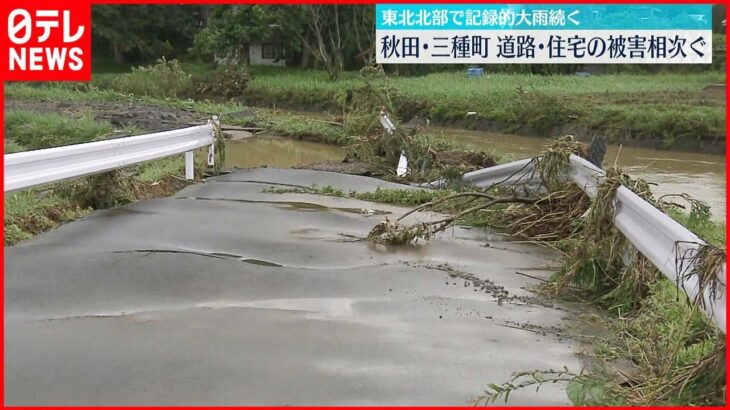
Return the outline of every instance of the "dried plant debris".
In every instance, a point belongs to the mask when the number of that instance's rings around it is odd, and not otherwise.
[[[417,207],[406,213],[393,222],[387,220],[375,226],[367,237],[374,242],[395,245],[400,245],[408,243],[415,243],[419,240],[427,240],[437,233],[445,230],[467,216],[492,207],[499,204],[514,203],[533,203],[538,199],[515,196],[501,197],[482,192],[461,192],[432,201]],[[462,210],[446,217],[425,222],[418,222],[409,226],[399,224],[402,220],[416,212],[435,207],[448,201],[465,197],[470,197],[476,200],[474,205],[469,206]]]
[[[725,263],[725,251],[715,246],[696,243],[678,261],[678,284],[675,288],[614,226],[617,190],[623,186],[667,213],[682,207],[666,200],[681,197],[689,203],[690,213],[687,217],[694,227],[710,224],[710,213],[707,205],[686,195],[665,196],[655,200],[646,181],[632,178],[616,167],[608,168],[601,180],[594,201],[566,177],[571,154],[581,154],[582,146],[569,136],[558,139],[539,157],[532,162],[535,171],[524,179],[536,179],[543,184],[542,190],[526,183],[521,192],[496,184],[488,189],[460,187],[455,191],[453,185],[428,199],[411,204],[421,204],[394,221],[388,220],[376,226],[369,235],[370,241],[399,245],[427,240],[440,231],[457,224],[479,224],[499,229],[528,240],[548,244],[563,252],[562,267],[550,280],[537,286],[537,290],[554,296],[578,298],[605,309],[605,321],[610,337],[592,340],[595,352],[589,355],[596,362],[589,372],[574,373],[567,370],[540,370],[516,373],[507,383],[492,384],[476,403],[490,403],[500,398],[507,400],[511,391],[532,386],[538,388],[547,383],[565,383],[568,396],[575,405],[716,405],[724,403],[724,336],[700,310],[706,302],[703,298],[692,300],[679,297],[679,285],[691,279],[698,282],[703,294],[715,299],[725,290],[719,275]],[[489,291],[500,302],[521,302],[492,283],[445,267],[451,278],[463,278],[468,286]],[[427,222],[404,223],[418,211],[436,211],[447,215]],[[630,371],[615,370],[618,362],[631,363]],[[504,324],[525,330],[543,332],[524,325]],[[538,303],[538,297],[523,303]]]
[[[386,216],[386,220],[377,224],[369,233],[367,237],[369,241],[389,245],[404,245],[418,242],[419,241],[426,241],[431,238],[434,232],[430,225],[426,223],[417,223],[410,226],[400,227],[398,220],[390,221]]]
[[[402,124],[394,114],[397,112],[392,101],[398,98],[398,92],[385,81],[373,82],[369,77],[363,76],[363,85],[344,90],[337,97],[339,104],[343,107],[344,129],[347,139],[345,145],[347,160],[368,163],[372,168],[371,173],[388,179],[396,177],[393,169],[403,152],[408,160],[408,173],[403,177],[398,177],[398,181],[423,182],[444,178],[448,179],[452,175],[459,179],[466,172],[493,166],[497,163],[495,155],[481,151],[468,150],[438,135],[427,133],[428,120],[416,117]],[[380,113],[387,113],[395,126],[395,131],[391,132],[384,130],[380,122]]]
[[[722,276],[726,262],[726,250],[713,245],[704,244],[689,244],[695,245],[684,251],[682,255],[678,257],[677,264],[678,273],[677,276],[677,287],[684,288],[684,284],[688,281],[697,279],[698,291],[696,297],[689,302],[697,305],[703,309],[707,309],[705,296],[712,300],[716,300],[724,292],[725,284]],[[680,252],[678,245],[677,252]]]
[[[555,139],[540,155],[537,163],[537,167],[544,185],[548,190],[559,189],[563,185],[570,167],[570,156],[574,154],[580,154],[583,146],[571,135],[567,135]]]
[[[582,218],[590,206],[590,199],[580,188],[573,184],[564,189],[552,192],[540,198],[533,204],[513,204],[494,213],[491,226],[504,230],[517,237],[537,241],[558,241],[573,237],[581,230],[583,222]]]

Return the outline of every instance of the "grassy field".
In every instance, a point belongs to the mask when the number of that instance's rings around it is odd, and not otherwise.
[[[705,85],[724,81],[724,74],[717,72],[649,75],[645,74],[623,74],[597,75],[585,78],[576,76],[542,76],[522,74],[487,74],[484,78],[468,79],[461,73],[439,73],[418,77],[399,77],[365,76],[352,72],[344,73],[340,81],[330,81],[325,73],[319,71],[253,67],[244,97],[224,101],[198,100],[173,96],[189,94],[193,83],[206,76],[210,69],[204,65],[164,62],[140,71],[95,73],[93,83],[9,83],[6,87],[6,98],[35,101],[128,102],[190,110],[211,115],[222,114],[225,122],[236,124],[239,120],[226,114],[242,111],[248,102],[258,102],[264,105],[294,107],[340,113],[348,94],[369,83],[385,91],[405,119],[417,113],[442,122],[463,122],[467,111],[475,111],[480,118],[499,123],[508,130],[522,127],[549,133],[551,129],[563,124],[578,124],[588,129],[603,130],[620,138],[660,140],[666,147],[689,141],[724,140],[724,101],[706,97],[702,91]],[[111,135],[112,125],[85,114],[75,119],[55,114],[41,114],[12,110],[7,115],[5,149],[9,152],[82,142]],[[266,128],[283,135],[343,145],[348,141],[347,128],[270,110],[259,109],[255,121]],[[712,236],[722,236],[719,227]],[[165,85],[152,87],[148,84]]]
[[[648,93],[671,93],[700,92],[706,85],[724,81],[724,73],[714,72],[687,74],[612,74],[583,77],[568,75],[490,74],[487,72],[484,77],[471,79],[461,72],[446,72],[417,77],[390,77],[391,84],[404,94],[419,100],[431,100],[437,103],[455,102],[458,98],[477,103],[499,96],[509,95],[520,89],[524,91],[538,91],[547,95],[581,97],[592,96],[609,100],[633,95],[637,97]],[[266,67],[251,67],[252,78],[249,90],[255,92],[268,90],[279,93],[289,91],[297,94],[304,91],[313,93],[309,102],[324,101],[326,96],[341,90],[354,87],[362,81],[360,74],[346,71],[338,81],[330,81],[326,73],[321,71]],[[372,81],[387,81],[376,77]]]
[[[247,107],[240,101],[218,102],[176,98],[164,98],[146,95],[135,95],[78,83],[50,83],[42,84],[10,83],[6,85],[5,96],[10,99],[33,101],[104,103],[123,102],[144,104],[188,110],[210,115],[220,115],[223,123],[234,125],[245,125],[250,119],[231,116],[228,114],[240,112]],[[19,112],[9,111],[5,122],[13,129],[13,137],[5,141],[5,153],[40,147],[36,145],[44,139],[53,138],[53,134],[60,132],[68,136],[54,145],[71,144],[80,137],[70,130],[60,131],[64,127],[74,127],[70,124],[88,123],[89,118],[64,119],[58,115],[33,115],[27,112]],[[294,138],[339,145],[345,144],[347,135],[341,126],[273,109],[258,108],[254,119],[257,125],[281,135]],[[33,137],[34,141],[26,148],[22,143],[26,135],[41,135],[41,138]],[[54,121],[59,128],[46,136],[46,124]],[[110,133],[109,124],[99,123],[93,127],[106,127]],[[14,128],[16,124],[28,124],[23,128]],[[23,122],[25,116],[35,117]],[[80,142],[85,141],[82,136]]]
[[[123,102],[136,103],[192,110],[203,113],[219,114],[239,111],[246,107],[243,102],[231,101],[227,102],[199,101],[191,99],[173,98],[168,98],[150,95],[138,95],[121,92],[111,89],[102,89],[91,83],[68,83],[51,82],[47,83],[7,83],[5,87],[5,99],[14,99],[36,101],[53,101],[57,102],[72,101],[95,102]]]
[[[386,91],[401,119],[407,120],[416,114],[437,123],[540,136],[551,136],[561,133],[586,134],[601,133],[612,141],[636,145],[693,150],[723,150],[725,134],[725,99],[703,91],[709,84],[724,83],[724,72],[636,74],[606,74],[583,77],[572,75],[545,75],[490,73],[488,67],[485,77],[473,79],[467,78],[463,72],[446,72],[414,77],[367,75],[367,83]],[[365,77],[358,72],[345,72],[338,81],[331,81],[323,71],[268,67],[251,67],[247,89],[235,101],[246,104],[307,110],[341,112],[349,94],[366,84]],[[144,87],[147,97],[169,97],[176,94],[184,95],[191,82],[189,78],[202,79],[214,71],[199,62],[178,65],[188,76],[168,73],[159,82],[167,86]],[[122,74],[116,73],[96,73],[93,84],[105,90],[126,92],[136,89],[138,84],[149,84],[150,80],[136,72]],[[477,116],[467,119],[467,112],[475,112]]]
[[[5,116],[6,143],[18,145],[13,149],[20,150],[16,147],[24,147],[28,149],[38,149],[86,142],[112,134],[112,126],[108,122],[96,121],[89,115],[85,115],[79,118],[70,118],[56,113],[42,114],[26,111],[9,111]]]
[[[198,101],[189,98],[195,94],[194,86],[208,77],[217,78],[219,72],[202,64],[180,64],[169,62],[126,73],[96,73],[91,84],[70,83],[45,85],[9,84],[6,92],[9,97],[29,99],[93,99],[99,101],[131,100],[218,113],[239,109],[244,105],[249,105],[341,113],[353,92],[369,84],[387,94],[402,121],[417,115],[436,123],[545,137],[570,133],[586,139],[596,133],[606,136],[612,142],[653,147],[724,153],[725,129],[725,101],[721,96],[703,91],[710,84],[725,83],[724,73],[716,71],[698,73],[610,74],[581,77],[572,75],[486,74],[483,78],[469,79],[461,72],[436,73],[418,77],[406,77],[374,75],[364,76],[356,72],[345,72],[338,81],[332,81],[321,71],[266,67],[252,67],[245,91],[233,98]],[[477,114],[467,117],[469,111]]]
[[[496,94],[508,94],[514,88],[539,89],[546,97],[555,98],[561,94],[573,96],[578,99],[594,96],[596,101],[605,102],[621,98],[625,101],[655,98],[672,93],[682,93],[687,96],[680,101],[690,103],[693,95],[698,94],[705,83],[723,80],[717,73],[651,76],[641,75],[616,75],[585,78],[575,77],[546,77],[522,75],[498,75],[491,78],[470,80],[452,72],[413,78],[378,79],[373,81],[397,85],[392,95],[399,95],[405,89],[411,99],[434,97],[432,105],[443,104],[453,110],[457,110],[446,102],[456,94],[471,95],[474,101],[490,104],[489,99],[482,99],[474,84],[482,84]],[[223,120],[234,125],[240,120],[225,115],[245,109],[244,100],[218,102],[125,93],[91,84],[75,83],[51,83],[43,84],[11,83],[6,86],[6,98],[13,99],[39,101],[129,102],[176,108],[211,114],[223,114]],[[87,141],[111,135],[112,127],[108,122],[97,121],[85,114],[77,118],[70,118],[56,114],[42,114],[11,110],[6,117],[6,153]],[[336,108],[338,96],[346,89],[362,86],[364,80],[359,74],[347,73],[340,82],[329,82],[323,72],[266,69],[253,71],[249,94],[273,93],[273,100],[285,97],[295,104],[298,98],[309,98],[313,104],[324,101]],[[341,127],[271,110],[259,109],[255,122],[282,135],[331,143],[346,144],[348,133]],[[692,127],[695,122],[707,123],[698,119],[690,121],[676,113],[670,113],[674,106],[664,109],[674,122],[683,122],[685,127]],[[723,108],[718,106],[695,106],[684,115],[698,114],[702,110],[715,113]],[[117,74],[101,74],[100,84],[110,84],[110,78],[126,78]],[[724,237],[724,229],[718,226],[706,228],[712,230],[711,238]],[[205,70],[196,65],[184,68],[200,75]],[[624,110],[620,104],[606,104],[605,110]],[[656,106],[646,105],[641,115],[651,115]],[[636,127],[647,126],[651,121],[637,120]],[[418,85],[422,83],[433,84],[432,91]],[[165,164],[165,173],[170,174],[170,164]],[[179,160],[175,166],[180,171],[182,164]],[[451,82],[451,88],[440,85]],[[501,163],[506,158],[496,158]],[[597,115],[595,110],[589,115]]]
[[[477,112],[477,118],[505,131],[549,136],[561,127],[601,132],[615,140],[623,142],[641,140],[655,141],[667,148],[678,146],[690,149],[700,141],[725,140],[725,104],[723,100],[710,98],[702,92],[707,85],[724,82],[724,74],[719,72],[645,75],[627,74],[596,75],[585,78],[574,76],[543,76],[520,74],[486,74],[484,78],[468,79],[464,73],[434,73],[421,77],[373,78],[371,83],[386,87],[402,118],[409,119],[414,113],[445,124],[465,124],[467,112]],[[346,73],[341,80],[332,83],[323,72],[286,69],[255,68],[246,95],[254,103],[313,109],[339,110],[339,102],[347,92],[363,85],[365,81],[357,73]]]

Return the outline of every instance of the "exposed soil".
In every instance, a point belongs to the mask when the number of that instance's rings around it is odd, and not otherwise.
[[[6,99],[5,104],[5,112],[12,111],[31,111],[41,113],[58,113],[75,117],[79,117],[89,112],[96,120],[108,121],[116,128],[124,128],[130,126],[134,126],[141,131],[147,132],[158,131],[180,128],[206,121],[209,115],[190,110],[135,103],[117,102],[82,101],[41,101]]]
[[[715,101],[719,101],[724,103],[726,94],[726,85],[723,83],[719,84],[712,84],[707,86],[703,89],[702,96],[703,97],[709,100]]]

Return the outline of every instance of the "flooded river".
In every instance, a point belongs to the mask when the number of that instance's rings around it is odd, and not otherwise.
[[[263,166],[288,168],[313,163],[327,161],[341,161],[344,157],[344,151],[339,147],[334,145],[310,142],[274,136],[260,136],[238,141],[226,141],[226,167],[250,168]]]
[[[724,156],[626,147],[609,146],[605,159],[606,164],[611,164],[616,160],[618,165],[635,177],[641,177],[654,184],[652,189],[656,196],[672,193],[687,193],[710,204],[714,219],[725,220],[725,204],[726,190],[725,161]],[[330,145],[270,136],[261,136],[246,140],[226,143],[226,158],[227,166],[244,168],[261,166],[288,167],[323,161],[338,161],[344,158],[344,152],[338,147]],[[473,148],[490,151],[518,159],[529,157],[539,153],[546,143],[546,139],[505,134],[432,127],[431,132],[441,133],[447,138],[452,138]]]

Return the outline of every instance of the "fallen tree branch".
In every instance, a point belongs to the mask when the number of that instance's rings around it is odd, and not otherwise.
[[[463,192],[444,197],[421,205],[407,212],[392,222],[387,219],[373,227],[368,236],[369,240],[380,243],[393,244],[403,244],[415,242],[421,239],[427,240],[435,234],[446,229],[465,216],[491,207],[498,204],[508,203],[533,204],[540,199],[516,196],[510,197],[497,197],[493,195],[481,192]],[[440,205],[447,201],[464,197],[470,197],[474,199],[482,198],[489,200],[465,209],[452,216],[433,221],[421,222],[408,226],[401,226],[399,222],[415,212]]]

